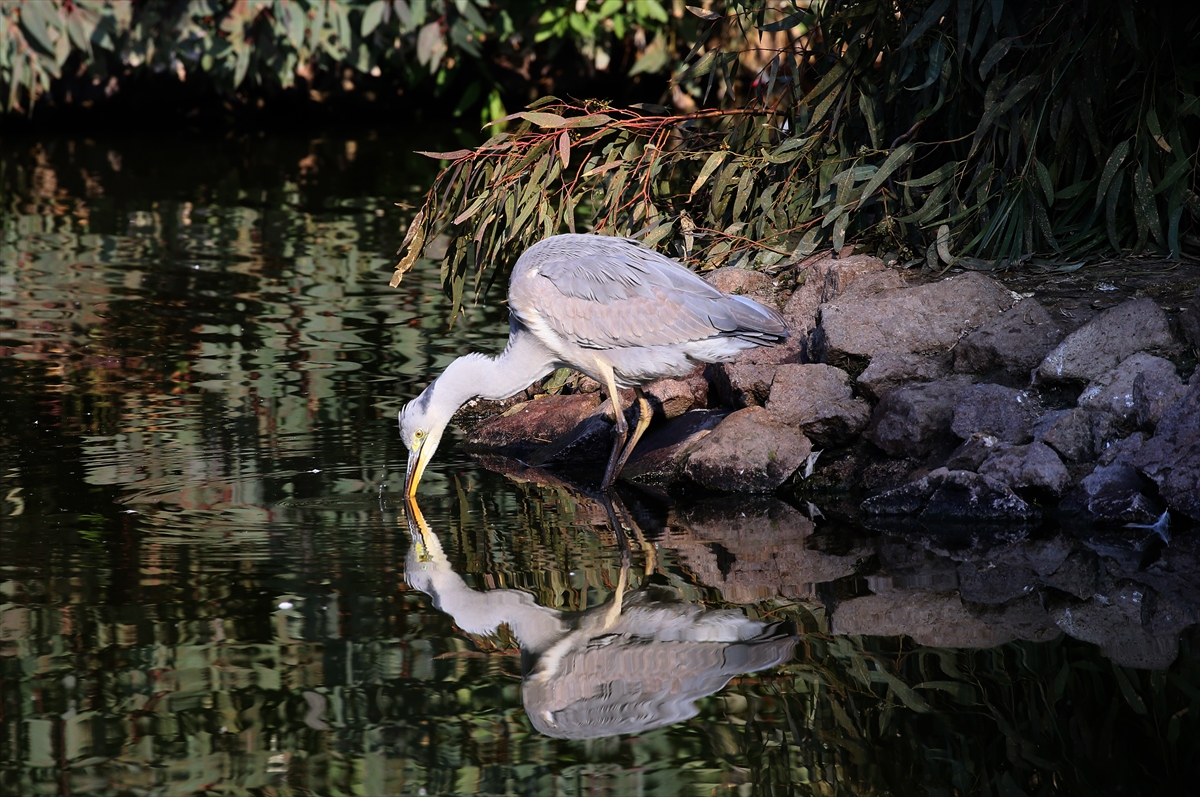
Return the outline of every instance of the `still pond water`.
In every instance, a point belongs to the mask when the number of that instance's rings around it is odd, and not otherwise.
[[[963,611],[952,562],[851,524],[833,522],[807,501],[706,499],[672,503],[626,493],[610,506],[568,489],[507,479],[446,444],[422,484],[420,518],[399,501],[406,455],[396,433],[395,411],[453,358],[471,349],[497,351],[507,327],[496,296],[447,330],[436,264],[423,263],[396,291],[387,287],[401,228],[433,171],[412,142],[367,132],[316,139],[250,136],[221,139],[0,140],[0,795],[366,794],[1024,794],[1185,793],[1198,782],[1200,668],[1193,634],[1148,655],[1161,666],[1130,668],[1129,644],[1118,654],[1047,628]],[[837,606],[867,606],[840,627],[832,620]],[[913,631],[894,618],[924,616]]]

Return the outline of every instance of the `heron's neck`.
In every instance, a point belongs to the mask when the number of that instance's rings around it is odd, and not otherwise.
[[[501,400],[514,395],[551,372],[556,366],[553,356],[527,331],[514,326],[510,334],[508,345],[503,353],[495,357],[474,353],[456,359],[428,389],[433,392],[438,404],[457,408],[474,398]]]

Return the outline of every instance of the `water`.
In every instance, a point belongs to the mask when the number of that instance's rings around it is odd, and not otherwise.
[[[0,794],[328,794],[543,793],[752,794],[1149,793],[1184,790],[1196,775],[1200,681],[1193,637],[1149,632],[1105,649],[1060,634],[1057,628],[946,610],[962,575],[948,559],[810,508],[804,501],[708,497],[675,505],[625,491],[611,505],[563,487],[509,480],[445,443],[422,483],[420,520],[399,501],[405,456],[395,428],[395,411],[452,358],[469,350],[497,351],[507,330],[498,297],[489,297],[447,331],[435,264],[424,263],[395,290],[386,287],[404,220],[433,174],[412,140],[365,132],[359,137],[0,141],[0,700]],[[832,633],[831,611],[862,607],[853,633]],[[1157,670],[1125,666],[1136,655],[1164,663]],[[892,622],[925,610],[924,626]]]

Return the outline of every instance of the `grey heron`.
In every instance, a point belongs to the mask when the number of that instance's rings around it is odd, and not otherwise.
[[[398,413],[401,437],[409,452],[404,494],[411,497],[451,418],[463,404],[476,397],[497,401],[512,396],[558,368],[570,367],[601,383],[611,400],[615,424],[613,445],[601,487],[610,487],[651,420],[651,409],[640,387],[661,378],[686,376],[697,364],[726,361],[748,348],[778,344],[788,337],[788,326],[778,313],[747,298],[722,293],[682,265],[629,239],[589,234],[565,234],[544,239],[523,252],[512,270],[508,291],[510,333],[505,351],[494,358],[474,352],[459,358]],[[634,388],[638,414],[631,434],[622,410],[618,388]]]

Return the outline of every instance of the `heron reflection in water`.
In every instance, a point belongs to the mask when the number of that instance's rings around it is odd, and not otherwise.
[[[660,378],[686,376],[699,363],[726,361],[746,349],[780,343],[788,337],[788,326],[778,313],[744,297],[724,294],[676,262],[627,239],[571,233],[548,238],[529,248],[514,265],[509,284],[510,335],[504,352],[495,358],[473,353],[454,360],[439,377],[399,412],[401,438],[409,451],[405,495],[411,497],[452,416],[465,402],[478,397],[494,400],[509,398],[560,367],[574,368],[603,385],[611,401],[615,421],[614,440],[602,483],[604,490],[610,487],[651,420],[651,409],[640,387]],[[632,433],[622,411],[618,388],[634,388],[637,411]]]
[[[628,593],[630,563],[626,546],[616,590],[608,603],[582,612],[568,613],[538,605],[531,594],[511,589],[473,590],[452,568],[439,542],[413,501],[407,507],[412,544],[407,555],[405,577],[411,586],[425,593],[467,633],[489,635],[507,623],[522,650],[522,703],[536,730],[555,738],[586,739],[647,731],[689,719],[697,714],[696,700],[719,691],[734,676],[775,666],[789,659],[798,639],[788,624],[752,620],[737,610],[710,610],[683,600],[678,590],[666,585],[648,585]]]

